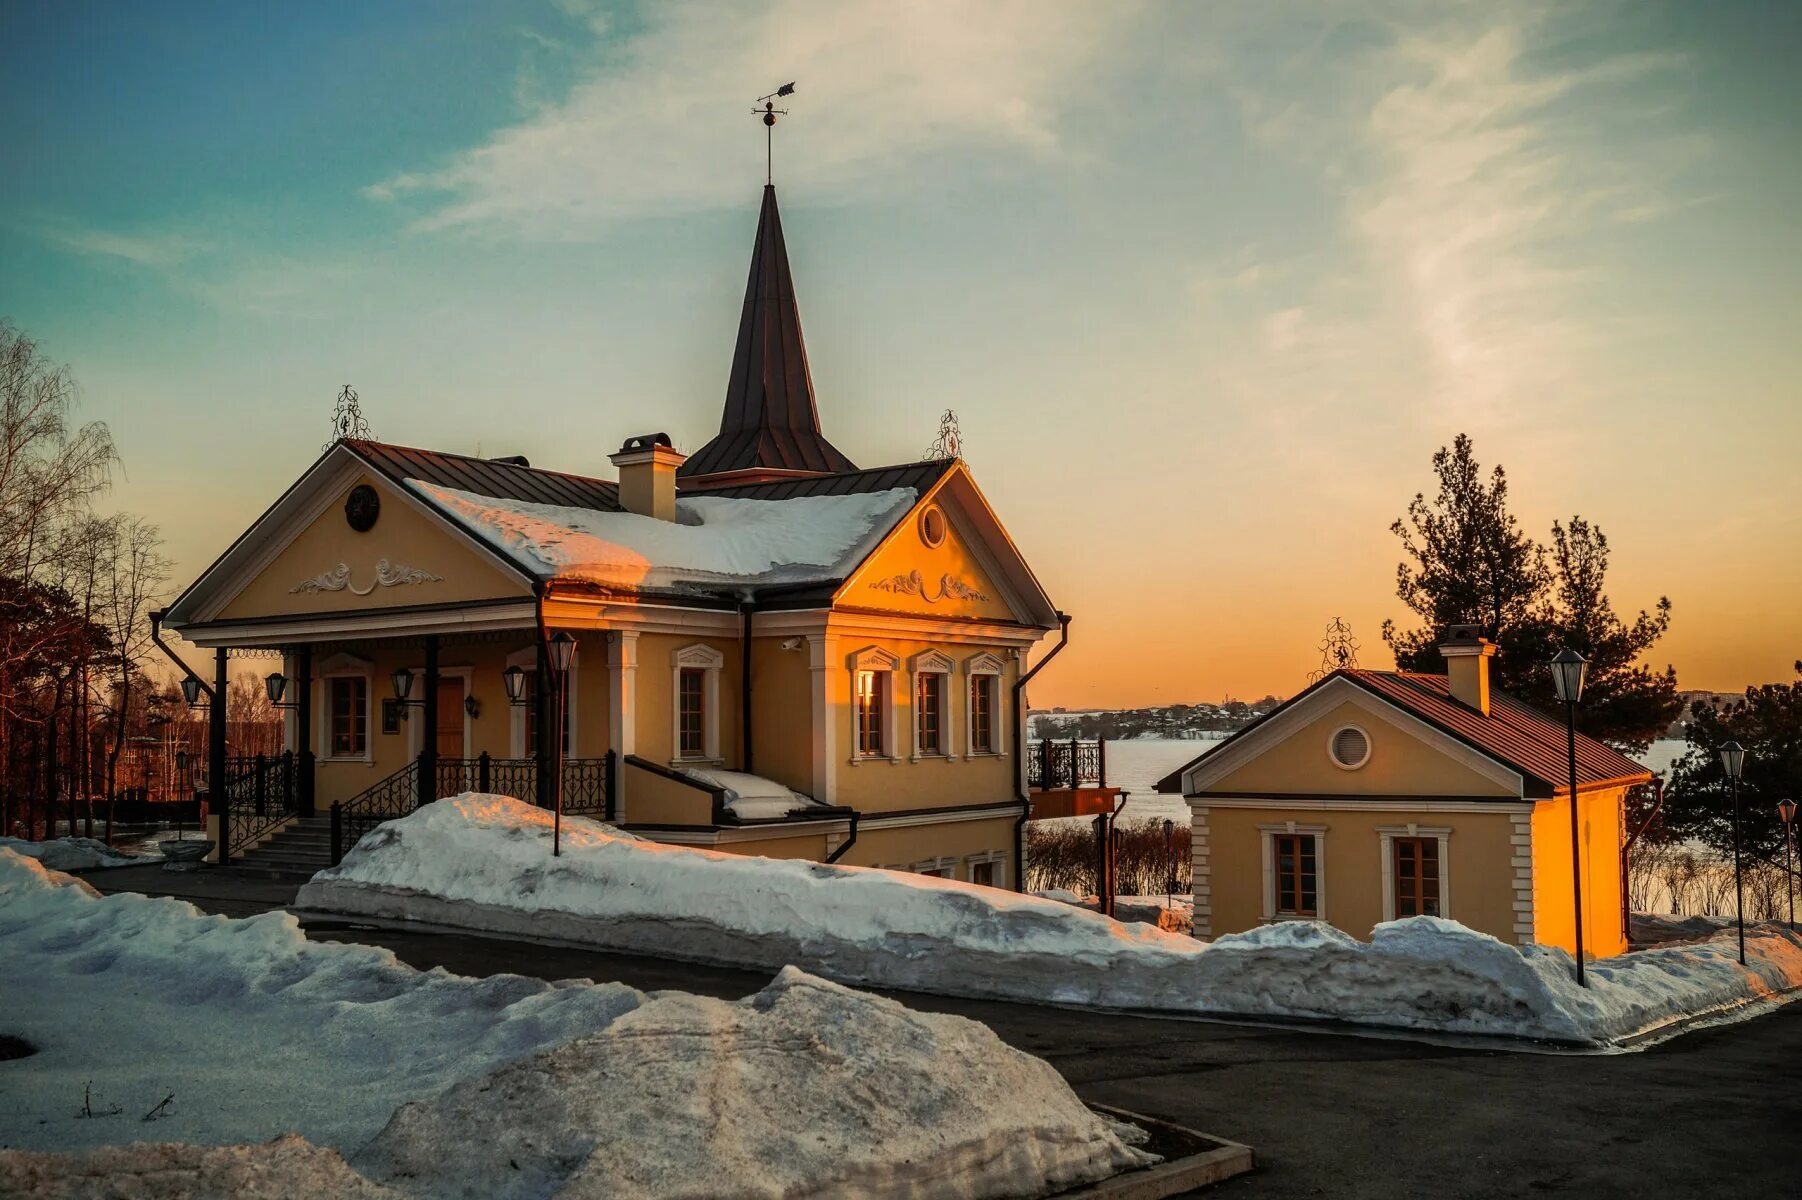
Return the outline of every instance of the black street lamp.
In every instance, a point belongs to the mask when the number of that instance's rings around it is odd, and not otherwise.
[[[190,709],[200,709],[208,706],[201,698],[203,687],[201,680],[194,676],[188,675],[181,680],[180,687],[185,702]]]
[[[553,719],[550,734],[552,749],[554,805],[553,856],[560,856],[560,829],[563,804],[563,735],[566,719],[564,707],[565,680],[573,660],[576,644],[574,637],[567,631],[561,631],[549,640],[549,665],[553,673]]]
[[[527,673],[518,666],[514,665],[506,668],[502,675],[509,704],[513,706],[519,706],[525,702],[524,698]]]
[[[278,709],[293,709],[299,707],[297,702],[283,702],[288,681],[283,672],[275,671],[266,676],[265,683],[266,694],[272,706]]]
[[[413,680],[413,671],[406,667],[397,667],[391,674],[391,686],[393,694],[393,702],[396,706],[399,719],[406,720],[408,707],[423,707],[425,703],[424,699],[415,700],[410,698]]]
[[[1566,707],[1567,727],[1569,803],[1571,814],[1572,870],[1575,917],[1575,957],[1577,982],[1586,988],[1584,952],[1584,924],[1582,898],[1582,865],[1576,748],[1575,709],[1581,698],[1588,662],[1578,653],[1567,648],[1554,657],[1550,665],[1557,696]]]
[[[1743,770],[1745,750],[1737,741],[1730,741],[1721,747],[1720,756],[1724,771],[1729,780],[1732,798],[1732,834],[1733,838],[1739,961],[1742,966],[1746,963],[1744,928],[1740,822],[1739,783]]]
[[[1794,911],[1794,875],[1791,868],[1793,833],[1793,824],[1797,809],[1796,802],[1792,799],[1784,799],[1778,803],[1779,814],[1783,823],[1785,840],[1785,874],[1788,902],[1788,923],[1792,930],[1795,924]]]

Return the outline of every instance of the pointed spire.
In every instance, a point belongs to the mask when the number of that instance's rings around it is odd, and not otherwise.
[[[688,459],[678,473],[685,478],[734,472],[827,473],[856,470],[855,466],[822,435],[774,188],[766,185],[719,434]]]

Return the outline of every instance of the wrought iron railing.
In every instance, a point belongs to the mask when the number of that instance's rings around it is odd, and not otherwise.
[[[227,758],[226,763],[224,794],[228,835],[228,856],[238,854],[255,845],[299,813],[299,774],[295,755],[288,751],[276,756],[259,755]]]
[[[1060,790],[1084,787],[1106,787],[1106,741],[1083,742],[1073,739],[1065,741],[1044,740],[1031,744],[1028,756],[1028,787],[1037,790]]]
[[[331,807],[333,864],[368,831],[386,821],[404,816],[418,808],[419,762],[415,760],[358,795]],[[537,759],[529,758],[495,758],[485,753],[475,758],[439,758],[436,765],[434,797],[445,797],[468,791],[509,795],[530,803],[539,803]],[[612,810],[614,754],[603,757],[565,760],[562,767],[564,813],[610,819]]]

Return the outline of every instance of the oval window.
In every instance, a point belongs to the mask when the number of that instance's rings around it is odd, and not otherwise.
[[[1329,752],[1335,764],[1345,769],[1355,769],[1364,765],[1370,756],[1370,742],[1366,732],[1355,726],[1347,726],[1335,731],[1329,743]]]
[[[947,531],[946,519],[941,509],[936,506],[930,506],[922,513],[919,520],[919,531],[923,542],[930,548],[936,548],[944,543]]]

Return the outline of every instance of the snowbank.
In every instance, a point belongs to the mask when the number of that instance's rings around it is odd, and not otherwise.
[[[545,1197],[626,1193],[642,1197],[1029,1196],[1091,1182],[1156,1160],[1133,1147],[1141,1132],[1091,1113],[1048,1064],[1005,1045],[984,1025],[956,1016],[921,1013],[787,968],[761,992],[738,1003],[578,980],[549,984],[510,975],[478,980],[406,968],[384,949],[306,940],[288,913],[239,920],[202,914],[184,902],[125,894],[102,898],[85,883],[0,851],[0,1031],[25,1038],[38,1052],[5,1064],[0,1150],[0,1195]],[[151,1134],[180,1143],[95,1150]]]
[[[354,1163],[366,1175],[422,1197],[506,1200],[555,1194],[656,1197],[997,1196],[1042,1195],[1157,1161],[1127,1143],[1144,1135],[1088,1111],[1049,1064],[1005,1046],[985,1026],[967,1019],[925,1014],[787,968],[763,992],[735,1003],[674,993],[659,995],[598,1033],[452,1087],[437,1098],[406,1105]]]
[[[0,848],[37,860],[52,870],[69,871],[141,865],[144,859],[123,854],[100,840],[82,837],[66,837],[37,842],[0,836]]]
[[[675,523],[640,515],[499,499],[410,479],[408,484],[437,507],[536,576],[653,588],[810,582],[841,577],[916,499],[912,488],[834,496],[797,497],[778,501],[706,496],[678,498]]]
[[[835,979],[956,995],[1180,1013],[1338,1020],[1409,1029],[1506,1035],[1594,1044],[1612,1042],[1700,1013],[1767,1001],[1802,982],[1802,936],[1767,926],[1748,933],[1749,968],[1739,968],[1731,944],[1720,939],[1641,952],[1590,966],[1591,988],[1577,988],[1569,954],[1549,947],[1517,948],[1449,921],[1424,917],[1382,924],[1365,943],[1318,923],[1284,923],[1204,944],[1141,924],[1123,924],[1056,901],[905,873],[739,856],[629,839],[596,822],[566,817],[562,858],[549,856],[549,813],[506,797],[463,795],[427,806],[366,836],[339,867],[320,873],[300,891],[298,906],[391,919],[412,919],[726,964],[771,967],[796,963]]]

